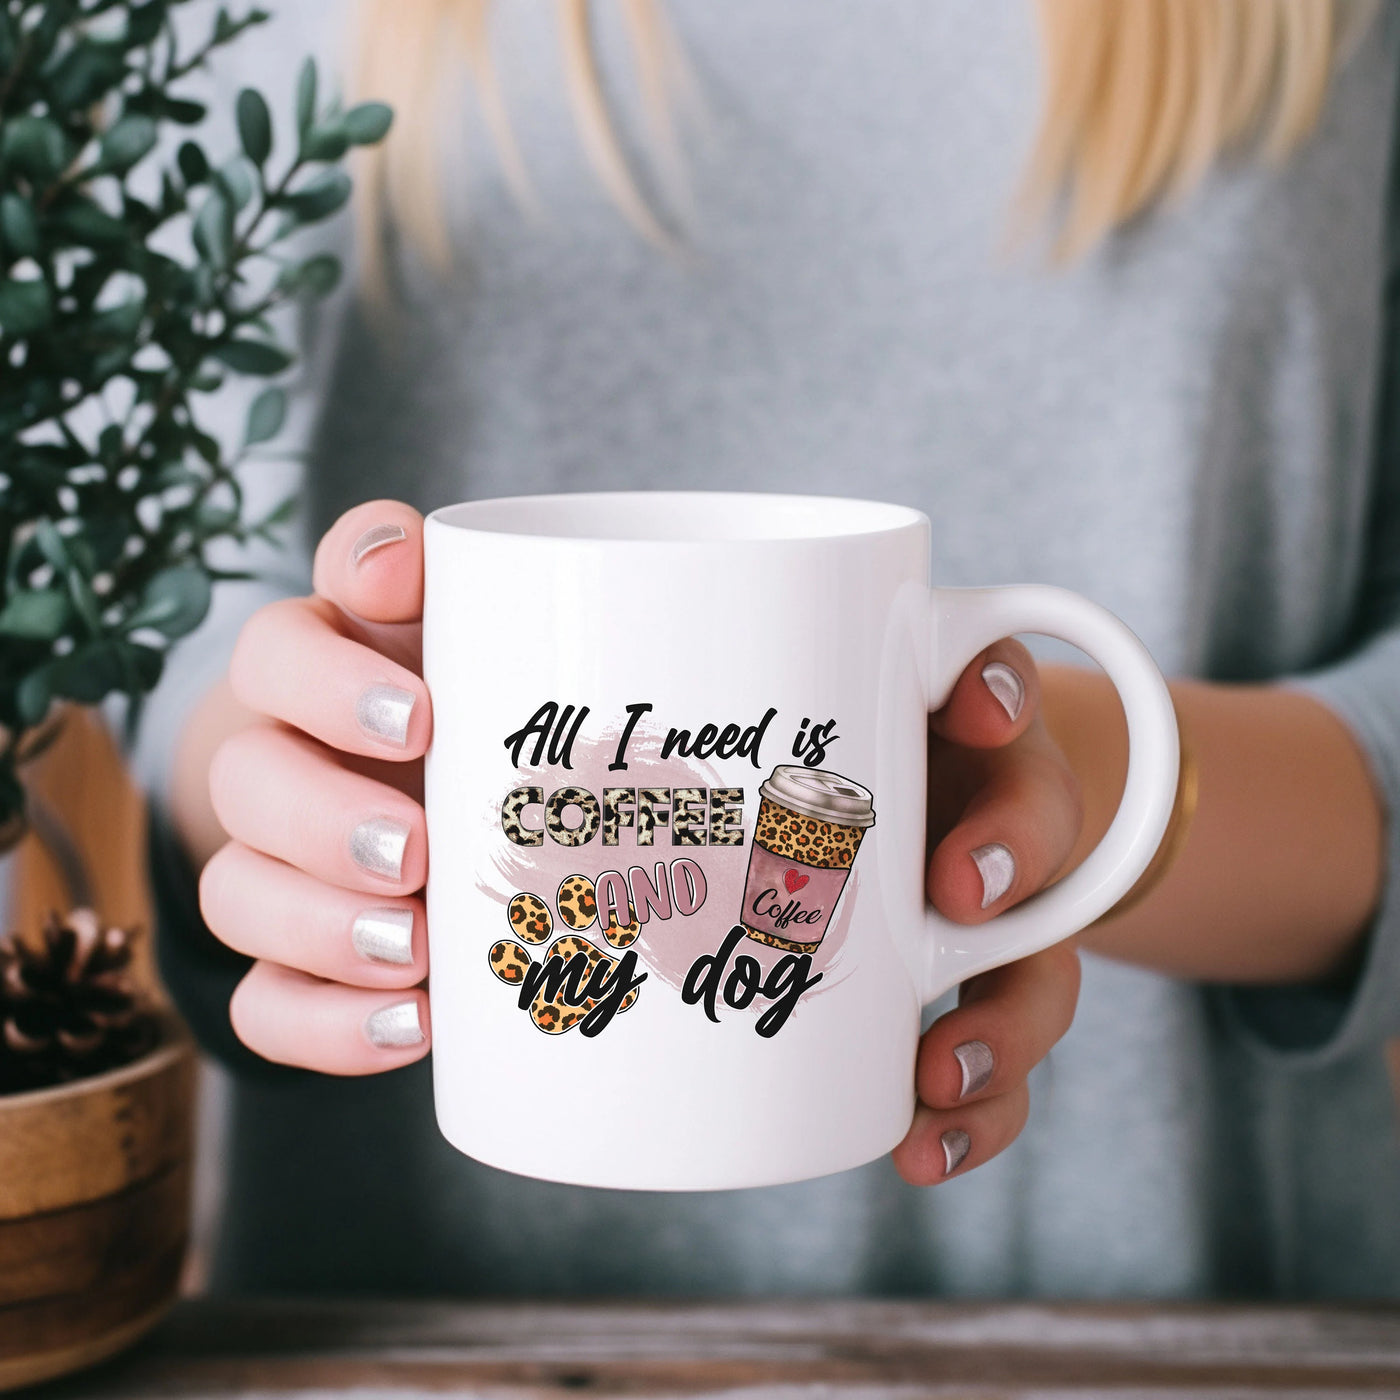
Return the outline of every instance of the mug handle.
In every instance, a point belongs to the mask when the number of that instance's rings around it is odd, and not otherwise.
[[[958,924],[926,907],[927,943],[923,998],[926,1003],[976,974],[1045,949],[1090,924],[1126,894],[1149,864],[1168,826],[1178,781],[1179,745],[1175,711],[1165,682],[1142,641],[1112,613],[1071,591],[1045,584],[982,588],[932,588],[929,620],[932,631],[930,709],[941,707],[964,668],[988,645],[1018,633],[1039,633],[1072,644],[1099,664],[1117,689],[1126,716],[1129,750],[1125,787],[1114,819],[1098,845],[1070,875],[981,926]]]

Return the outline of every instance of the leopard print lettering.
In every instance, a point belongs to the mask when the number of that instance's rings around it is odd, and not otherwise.
[[[636,788],[604,788],[603,794],[602,844],[606,847],[619,845],[619,835],[621,827],[633,827],[635,820],[634,811],[636,795]]]
[[[528,951],[515,942],[508,940],[503,940],[494,944],[489,951],[488,958],[491,969],[500,980],[512,985],[518,985],[523,981],[525,973],[531,962],[531,957]]]
[[[542,987],[531,1004],[530,1013],[536,1026],[547,1034],[559,1034],[567,1031],[580,1022],[597,1003],[597,999],[589,998],[578,1006],[571,1006],[560,997],[552,1001],[545,1000],[545,991]],[[566,963],[580,952],[588,959],[588,972],[583,980],[592,975],[600,959],[610,968],[616,963],[588,940],[581,937],[566,935],[556,940],[546,952],[545,958],[558,957]],[[635,987],[623,998],[618,1012],[625,1012],[635,1003],[640,989]]]
[[[755,825],[754,840],[774,854],[804,864],[821,868],[851,868],[865,832],[863,828],[810,818],[763,797]]]
[[[679,787],[672,790],[673,817],[672,824],[672,846],[701,846],[706,844],[707,826],[707,816],[705,810],[705,790],[697,787]]]
[[[560,998],[546,1002],[543,986],[530,1006],[531,1017],[536,1027],[549,1034],[563,1033],[580,1022],[598,1001],[591,998],[578,1007],[570,1006]],[[491,947],[488,956],[489,965],[497,978],[513,987],[521,985],[532,962],[531,955],[525,948],[510,940],[502,940]],[[556,956],[566,963],[578,953],[583,953],[588,961],[587,975],[591,975],[600,959],[610,968],[616,963],[589,941],[578,936],[564,936],[551,945],[544,955],[545,959]],[[640,988],[633,988],[622,1000],[618,1012],[625,1012],[636,1002]]]
[[[540,944],[547,941],[553,931],[553,918],[545,901],[532,893],[522,892],[515,895],[508,904],[507,911],[510,923],[517,936],[529,944]]]
[[[521,787],[509,793],[502,803],[501,816],[502,827],[507,839],[518,846],[535,847],[542,845],[544,840],[544,830],[532,830],[524,826],[522,816],[525,807],[543,802],[543,790],[539,787]]]
[[[545,826],[554,841],[563,846],[581,846],[592,840],[599,830],[601,815],[597,798],[585,789],[571,786],[558,789],[550,797],[545,808]],[[582,823],[575,829],[564,824],[564,811],[571,806],[577,806],[582,813]]]
[[[637,834],[636,841],[638,846],[652,846],[655,842],[655,831],[658,826],[668,826],[670,819],[669,805],[671,800],[671,789],[645,787],[637,789]]]
[[[581,930],[590,927],[597,917],[597,908],[595,887],[592,880],[581,874],[567,876],[561,883],[556,894],[556,902],[561,920],[572,929]]]
[[[744,832],[742,828],[742,806],[745,791],[741,788],[715,788],[710,790],[709,801],[709,845],[714,846],[742,846],[744,839]]]

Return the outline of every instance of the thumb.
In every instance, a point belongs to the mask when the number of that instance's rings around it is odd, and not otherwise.
[[[321,539],[316,551],[313,572],[315,592],[349,613],[370,622],[389,623],[415,622],[421,619],[423,595],[423,517],[409,505],[390,499],[363,503],[344,513]]]

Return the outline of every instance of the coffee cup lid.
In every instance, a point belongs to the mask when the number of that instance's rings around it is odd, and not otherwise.
[[[761,796],[810,818],[849,826],[868,827],[875,823],[872,794],[866,788],[836,773],[794,765],[778,765],[760,787]]]

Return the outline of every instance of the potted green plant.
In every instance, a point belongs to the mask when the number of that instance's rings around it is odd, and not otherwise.
[[[380,141],[392,120],[387,106],[319,101],[316,67],[308,60],[297,82],[294,129],[275,133],[266,99],[246,88],[235,101],[239,149],[215,157],[200,140],[207,109],[189,93],[189,77],[268,13],[215,11],[199,42],[182,44],[174,19],[190,0],[0,0],[0,852],[32,826],[66,871],[72,909],[0,938],[0,1389],[31,1382],[108,1355],[147,1329],[174,1297],[187,1230],[194,1055],[185,1033],[130,976],[133,936],[86,907],[83,873],[59,822],[25,795],[24,768],[76,708],[124,696],[130,722],[160,675],[168,647],[202,622],[220,574],[209,554],[218,543],[271,536],[291,506],[250,519],[239,488],[241,461],[281,430],[285,390],[271,382],[252,398],[241,448],[229,453],[206,428],[208,399],[232,376],[277,379],[295,359],[267,319],[283,302],[328,294],[341,274],[333,255],[298,253],[297,232],[340,211],[352,189],[340,161],[350,147]]]

